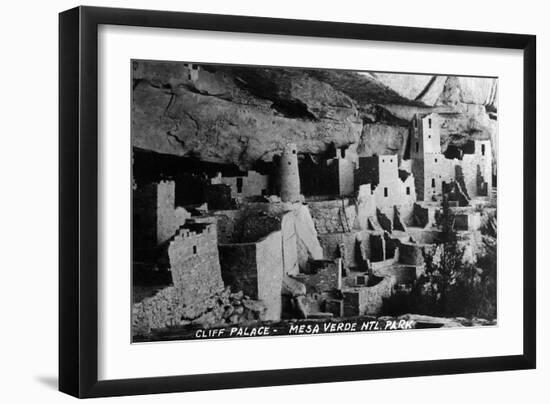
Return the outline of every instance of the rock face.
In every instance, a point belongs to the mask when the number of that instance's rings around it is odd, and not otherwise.
[[[420,112],[440,111],[447,114],[442,134],[444,149],[449,144],[461,145],[469,138],[496,139],[497,79],[350,72],[323,70],[202,65],[192,77],[184,63],[133,61],[132,145],[137,148],[173,155],[193,157],[210,162],[236,164],[243,169],[249,168],[260,160],[271,161],[274,155],[278,155],[286,143],[295,142],[300,153],[323,154],[333,147],[344,147],[355,144],[359,156],[388,153],[403,155],[408,137],[408,123],[414,114]]]
[[[487,106],[497,108],[498,97],[497,82],[497,78],[462,77],[452,76],[399,74],[383,73],[372,73],[373,77],[402,96],[409,99],[422,102],[426,105],[433,106],[444,105],[473,104]]]
[[[363,127],[360,137],[357,152],[361,156],[370,156],[375,154],[379,155],[398,154],[402,156],[405,150],[404,149],[408,135],[408,128],[403,126],[390,125],[383,123],[366,123]]]

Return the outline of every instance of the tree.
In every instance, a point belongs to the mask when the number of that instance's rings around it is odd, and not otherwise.
[[[454,215],[449,206],[446,197],[442,204],[442,209],[439,221],[441,232],[441,243],[438,247],[438,254],[426,258],[426,273],[424,289],[426,289],[432,294],[431,298],[433,306],[432,313],[441,316],[482,317],[491,319],[496,317],[496,243],[485,242],[484,253],[476,257],[475,263],[465,260],[465,249],[459,241],[458,234],[454,228]],[[488,240],[488,236],[483,239]]]
[[[457,233],[454,227],[455,218],[449,206],[448,198],[444,197],[442,204],[441,214],[439,216],[439,225],[441,229],[440,238],[441,243],[437,247],[434,255],[427,254],[425,258],[426,266],[424,282],[428,284],[423,287],[430,293],[433,306],[432,310],[434,314],[441,315],[447,315],[452,311],[451,306],[454,306],[454,302],[450,298],[459,278],[464,268],[464,248],[459,245]]]
[[[487,236],[483,236],[485,249],[483,253],[478,256],[475,264],[465,260],[465,248],[461,245],[458,234],[454,228],[454,215],[449,206],[447,199],[444,199],[438,221],[441,230],[440,241],[435,250],[424,254],[425,272],[416,281],[409,292],[399,292],[386,302],[385,314],[396,315],[412,313],[446,317],[480,317],[493,320],[496,316],[496,242],[494,238]]]
[[[480,291],[479,302],[477,309],[476,316],[488,319],[492,319],[496,318],[497,308],[497,250],[496,238],[489,236],[483,236],[483,240],[485,252],[477,259],[477,265],[480,270]]]

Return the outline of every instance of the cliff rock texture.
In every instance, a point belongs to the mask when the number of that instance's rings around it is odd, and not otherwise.
[[[408,125],[415,113],[440,112],[446,116],[442,130],[442,143],[444,150],[449,144],[462,147],[469,138],[492,139],[495,145],[497,126],[497,79],[481,78],[373,73],[361,73],[327,70],[201,65],[191,76],[189,64],[171,62],[133,61],[132,145],[137,148],[173,155],[193,157],[210,162],[236,164],[243,169],[249,168],[259,160],[271,161],[287,142],[295,142],[300,153],[323,154],[334,147],[352,146],[361,157],[376,154],[404,154],[409,132]]]

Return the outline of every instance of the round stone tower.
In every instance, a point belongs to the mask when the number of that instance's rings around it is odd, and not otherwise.
[[[280,163],[280,194],[282,202],[296,202],[300,200],[300,181],[298,167],[298,162],[297,149],[295,144],[289,143],[285,147],[281,156]]]

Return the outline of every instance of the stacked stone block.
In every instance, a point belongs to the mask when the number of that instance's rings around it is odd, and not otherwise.
[[[320,260],[310,261],[309,266],[309,272],[296,275],[295,278],[305,285],[308,294],[328,292],[341,289],[342,287],[342,262],[340,258],[335,260]]]
[[[197,312],[206,309],[203,302],[223,289],[224,285],[222,279],[217,244],[217,235],[215,223],[196,223],[189,221],[181,227],[173,238],[168,248],[168,253],[173,282],[175,288],[183,304],[187,306],[196,307]]]

